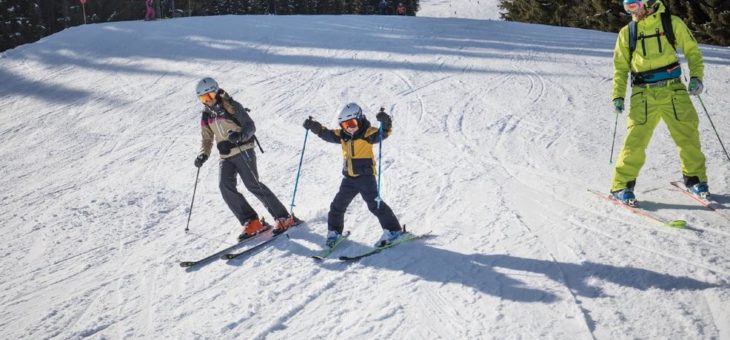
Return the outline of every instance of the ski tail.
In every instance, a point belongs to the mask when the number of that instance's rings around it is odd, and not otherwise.
[[[184,268],[188,268],[197,266],[209,263],[218,258],[223,254],[228,253],[246,244],[259,239],[263,236],[271,229],[269,228],[264,231],[257,234],[252,237],[244,239],[232,245],[207,256],[198,260],[190,261],[182,261],[178,264]]]
[[[677,190],[697,203],[703,206],[709,210],[714,212],[730,222],[730,216],[720,211],[725,209],[721,204],[711,199],[705,199],[698,197],[690,192],[685,188],[682,187],[683,183],[679,181],[674,181],[669,183],[677,189]]]

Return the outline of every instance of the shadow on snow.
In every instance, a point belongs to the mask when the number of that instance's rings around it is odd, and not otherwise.
[[[592,278],[639,290],[659,289],[667,291],[678,290],[702,290],[720,286],[687,277],[680,277],[629,266],[615,266],[592,262],[570,263],[525,258],[504,254],[465,254],[430,246],[422,241],[400,245],[397,251],[386,251],[373,257],[361,260],[357,263],[370,267],[401,272],[415,276],[427,281],[449,284],[462,284],[486,294],[514,301],[551,303],[558,300],[558,296],[548,291],[530,286],[519,279],[520,274],[514,273],[506,274],[499,271],[521,272],[527,275],[539,274],[567,286],[574,295],[585,297],[602,297],[606,296],[601,287],[589,284]],[[277,245],[297,255],[308,257],[313,251],[292,241]],[[291,235],[295,239],[302,239],[317,244],[323,244],[323,237],[302,229]],[[369,247],[365,245],[351,242],[336,252],[336,256],[355,253]],[[341,270],[351,263],[329,261],[321,265],[332,270]]]
[[[528,53],[531,59],[558,62],[557,56],[611,57],[616,34],[569,28],[486,20],[430,18],[399,18],[368,16],[313,16],[306,21],[297,16],[222,16],[214,18],[195,17],[147,23],[127,22],[88,25],[70,28],[33,44],[8,51],[3,57],[36,61],[51,68],[71,66],[103,72],[196,77],[200,75],[169,68],[150,69],[134,60],[151,59],[205,63],[212,61],[295,66],[365,68],[450,73],[520,73],[514,69],[506,70],[490,67],[490,60],[519,58],[519,53]],[[16,73],[0,72],[1,83],[14,85],[0,87],[1,95],[31,95],[53,102],[71,102],[90,95],[85,92],[58,85],[44,91],[42,81],[31,81]],[[474,67],[438,62],[418,61],[417,55],[482,58],[483,62]],[[730,64],[727,50],[707,47],[707,63]],[[388,58],[367,56],[368,51],[386,54]],[[235,27],[240,29],[228,30],[209,26],[218,22],[222,28]],[[302,50],[282,52],[280,48],[294,48]],[[354,52],[354,55],[338,56],[341,52]],[[311,51],[320,51],[320,55],[313,55]]]

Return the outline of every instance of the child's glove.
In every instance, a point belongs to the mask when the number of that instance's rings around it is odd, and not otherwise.
[[[385,112],[383,108],[381,108],[381,111],[376,115],[376,119],[383,125],[383,129],[386,130],[390,129],[392,125],[392,121],[390,116]]]
[[[306,129],[311,131],[316,134],[317,134],[321,133],[322,129],[322,125],[318,122],[314,120],[310,117],[304,121],[303,126]]]

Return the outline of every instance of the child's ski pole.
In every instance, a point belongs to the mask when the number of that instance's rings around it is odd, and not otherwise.
[[[381,181],[381,175],[382,161],[381,163],[382,156],[383,134],[383,122],[380,122],[379,131],[379,144],[378,167],[378,171],[377,192],[378,194],[375,200],[376,200],[377,204],[377,208],[379,209],[382,200],[380,195]],[[384,112],[384,107],[380,107],[380,112]]]
[[[295,184],[292,196],[292,200],[290,206],[290,211],[293,216],[293,208],[295,205],[295,199],[298,186],[298,183],[303,162],[303,157],[305,149],[308,136],[309,129],[305,129],[305,136],[303,145],[296,177]],[[312,119],[311,115],[308,119]]]

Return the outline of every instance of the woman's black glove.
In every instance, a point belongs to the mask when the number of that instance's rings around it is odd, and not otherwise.
[[[228,132],[228,141],[238,146],[242,145],[243,143],[241,140],[241,133],[236,131],[231,130],[229,131]]]
[[[194,165],[198,168],[200,168],[205,162],[208,158],[208,155],[203,153],[200,153],[196,158],[194,162]]]
[[[237,145],[227,140],[223,140],[225,141],[218,142],[216,146],[221,156],[222,155],[228,155],[235,146]]]

